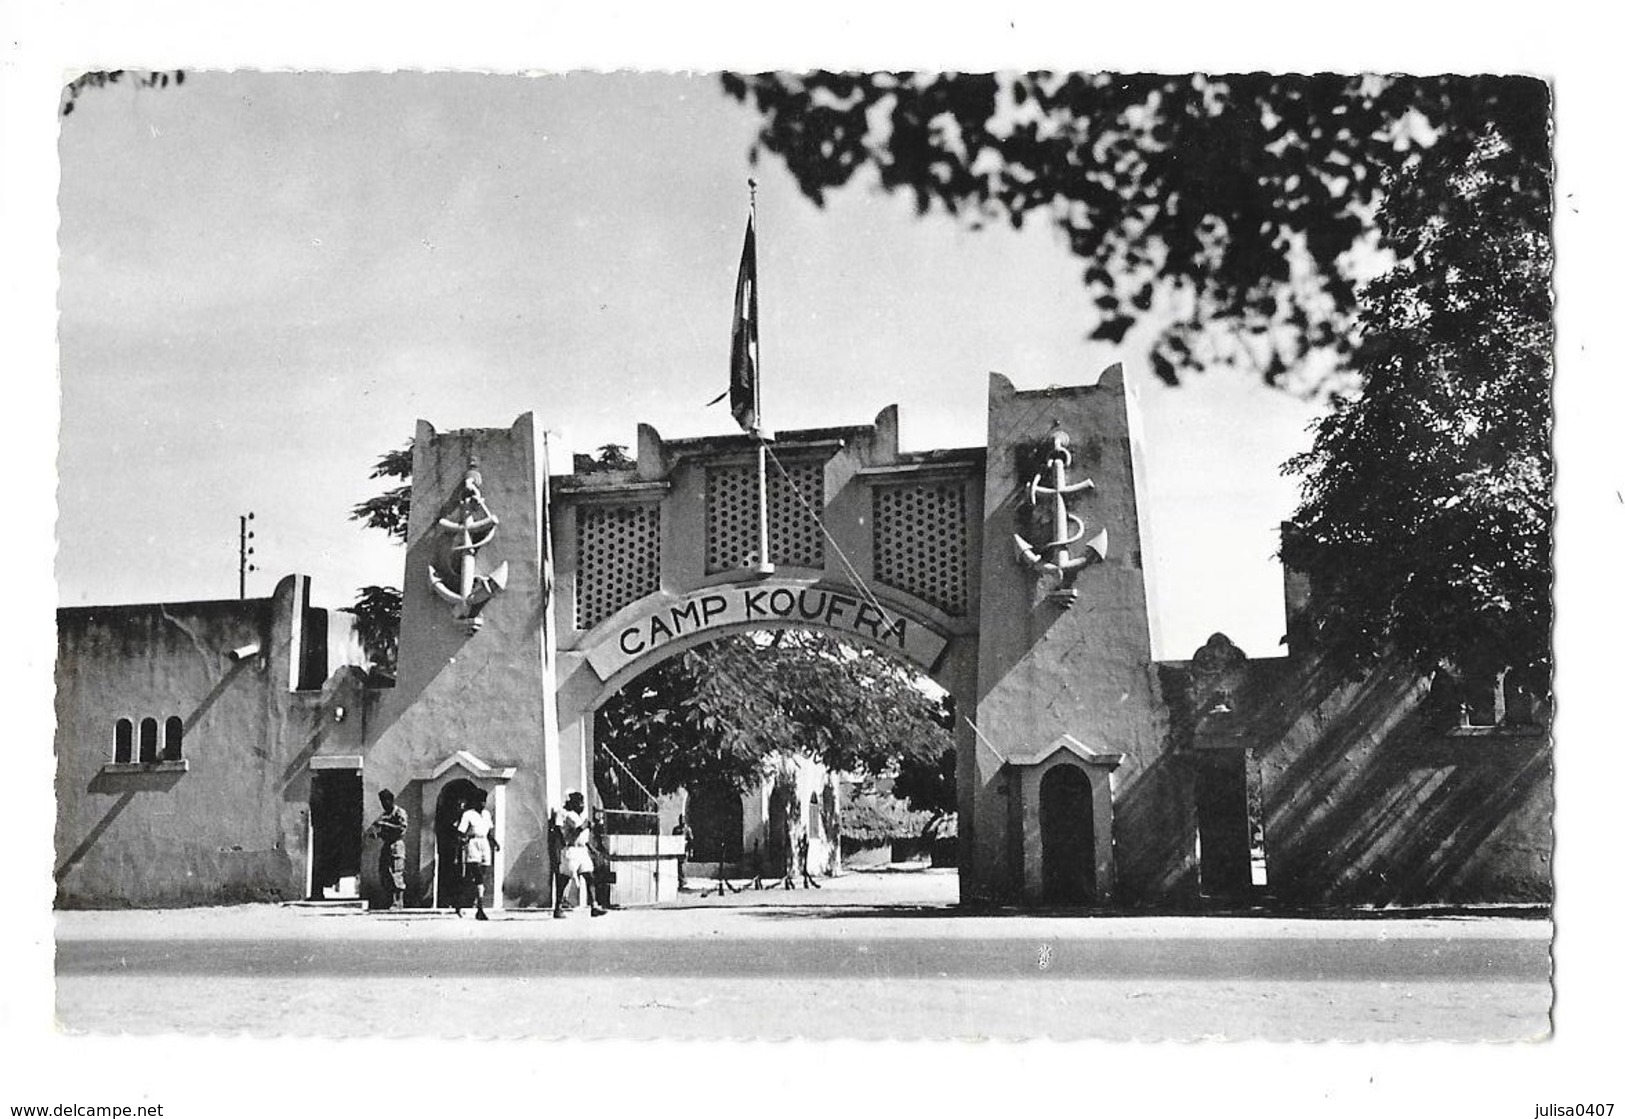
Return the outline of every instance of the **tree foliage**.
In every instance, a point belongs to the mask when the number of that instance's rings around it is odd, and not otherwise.
[[[355,604],[342,610],[355,616],[357,636],[372,662],[374,672],[393,678],[397,672],[401,607],[401,592],[397,587],[370,585],[359,589]]]
[[[876,650],[846,645],[816,632],[786,631],[772,636],[748,634],[722,638],[662,662],[632,681],[599,709],[598,740],[655,795],[718,780],[741,790],[766,773],[776,760],[801,752],[835,771],[879,773],[907,758],[933,767],[953,745],[941,718],[942,704],[916,687],[914,674]],[[601,782],[619,786],[619,768],[607,762],[599,768]]]
[[[172,82],[177,86],[185,81],[185,72],[181,70],[136,72],[121,70],[90,71],[69,82],[64,88],[61,101],[60,114],[65,117],[72,113],[79,98],[85,91],[123,82],[127,77],[132,85],[138,88],[167,88]]]
[[[392,678],[397,672],[402,592],[398,587],[373,585],[360,588],[353,606],[344,609],[357,618],[357,635],[377,671]],[[413,442],[409,439],[405,446],[386,452],[376,462],[368,477],[398,479],[402,483],[353,507],[349,517],[366,527],[384,531],[397,543],[405,544],[409,524]]]
[[[723,89],[763,117],[751,159],[765,151],[778,157],[815,204],[868,168],[885,191],[911,194],[920,214],[937,207],[977,224],[1048,219],[1084,263],[1083,283],[1099,317],[1090,337],[1117,344],[1139,320],[1155,317],[1165,325],[1152,350],[1152,369],[1167,383],[1214,363],[1253,367],[1266,382],[1308,390],[1338,385],[1353,350],[1349,328],[1361,264],[1389,231],[1372,221],[1385,177],[1415,163],[1429,146],[1444,160],[1461,160],[1492,129],[1524,161],[1545,162],[1549,92],[1540,81],[1522,77],[1439,76],[853,73],[723,75]]]
[[[911,755],[900,758],[890,794],[905,803],[913,810],[930,814],[924,830],[930,832],[957,811],[956,752],[949,747],[934,758]]]
[[[1351,666],[1397,651],[1426,669],[1445,661],[1471,671],[1544,668],[1550,656],[1552,561],[1552,258],[1549,166],[1491,132],[1462,160],[1429,157],[1402,173],[1388,192],[1380,216],[1398,256],[1394,267],[1364,289],[1354,359],[1361,383],[1316,424],[1313,447],[1285,467],[1302,480],[1303,499],[1283,544],[1282,559],[1310,577],[1316,641]]]
[[[637,461],[628,454],[625,445],[610,443],[599,447],[596,455],[577,454],[573,456],[573,471],[578,474],[602,473],[635,470]]]
[[[377,460],[369,475],[370,479],[393,478],[402,482],[353,507],[349,518],[361,522],[364,526],[384,531],[397,543],[406,543],[409,524],[413,447],[413,442],[409,439],[404,446],[387,452]]]

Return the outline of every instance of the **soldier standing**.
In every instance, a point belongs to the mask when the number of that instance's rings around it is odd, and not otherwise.
[[[404,837],[408,823],[407,813],[396,804],[394,794],[387,788],[377,793],[383,812],[368,829],[368,834],[381,840],[378,868],[381,884],[390,894],[382,909],[401,908],[404,904],[406,853]]]

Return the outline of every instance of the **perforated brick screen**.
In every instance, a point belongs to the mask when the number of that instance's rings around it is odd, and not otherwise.
[[[821,515],[824,503],[823,463],[785,463],[784,468],[794,486],[794,493],[776,464],[768,463],[768,523],[770,559],[776,565],[822,568],[824,561],[824,539],[813,511]],[[754,566],[757,558],[757,479],[754,465],[731,467],[714,467],[707,470],[707,573],[717,573]]]
[[[878,486],[873,489],[873,536],[875,577],[880,581],[910,594],[952,615],[965,615],[968,605],[967,515],[964,483],[949,482]]]
[[[580,505],[576,511],[578,558],[575,615],[577,629],[587,630],[626,605],[658,589],[660,576],[660,526],[659,505]]]

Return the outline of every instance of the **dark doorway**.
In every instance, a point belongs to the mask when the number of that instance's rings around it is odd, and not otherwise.
[[[770,794],[768,804],[768,820],[766,840],[766,871],[770,876],[779,877],[789,874],[790,807],[791,791],[781,786],[775,786]]]
[[[737,860],[743,832],[743,807],[740,794],[727,784],[718,782],[699,785],[689,792],[686,810],[686,821],[694,836],[690,861],[696,863],[727,863]]]
[[[339,890],[340,880],[348,878],[359,884],[363,831],[363,794],[361,773],[357,770],[316,770],[311,773],[310,811],[311,831],[311,898],[317,899],[342,896]]]
[[[466,779],[457,779],[448,783],[441,791],[437,799],[435,817],[436,850],[436,905],[440,907],[463,905],[464,886],[459,858],[461,844],[457,829],[465,805],[471,805],[480,791],[478,786]],[[471,897],[467,904],[473,905]]]
[[[1199,891],[1205,897],[1220,899],[1237,899],[1248,893],[1251,880],[1251,848],[1245,760],[1242,751],[1234,750],[1201,758],[1197,773],[1195,787],[1199,851],[1198,868]]]
[[[1094,897],[1094,831],[1092,787],[1088,777],[1081,769],[1070,765],[1058,765],[1042,777],[1039,790],[1039,810],[1042,859],[1043,900],[1047,902],[1072,903],[1092,901]]]

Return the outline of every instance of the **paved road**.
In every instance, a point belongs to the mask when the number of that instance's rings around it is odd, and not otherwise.
[[[541,913],[509,913],[483,924],[442,914],[385,915],[266,906],[156,913],[66,913],[58,922],[58,1014],[66,1028],[95,1032],[650,1037],[962,1037],[1510,1039],[1545,1035],[1551,1003],[1548,921],[1510,918],[1336,921],[1265,918],[1110,918],[965,915],[929,904],[888,909],[853,903],[838,890],[813,896],[776,895],[556,921]]]

